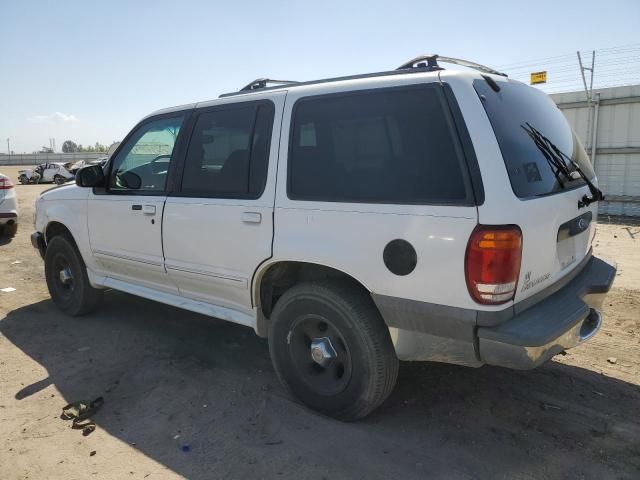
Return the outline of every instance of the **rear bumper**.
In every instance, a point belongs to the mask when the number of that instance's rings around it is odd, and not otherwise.
[[[478,367],[487,364],[516,369],[529,369],[537,367],[558,353],[581,344],[596,334],[602,324],[601,303],[612,285],[616,272],[616,267],[598,258],[588,256],[577,269],[537,298],[519,303],[506,310],[490,315],[485,312],[372,294],[373,299],[388,327],[398,358],[405,361],[434,361]]]
[[[558,291],[504,323],[494,327],[481,327],[477,329],[479,359],[484,363],[516,369],[530,369],[536,367],[562,351],[576,346],[594,336],[600,328],[602,321],[600,310],[605,294],[609,291],[616,274],[616,267],[596,257],[592,257],[574,279]]]
[[[18,217],[17,212],[0,212],[0,225],[13,225],[18,223]]]

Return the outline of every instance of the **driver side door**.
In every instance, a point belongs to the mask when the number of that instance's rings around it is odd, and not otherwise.
[[[102,189],[95,189],[88,197],[88,227],[91,250],[97,266],[103,271],[98,273],[107,277],[106,285],[125,290],[131,290],[130,286],[150,288],[168,293],[178,294],[177,289],[165,271],[161,232],[163,211],[167,194],[167,187],[170,171],[174,167],[176,147],[185,116],[183,112],[169,116],[156,117],[145,121],[132,132],[109,164],[106,174],[108,184]]]

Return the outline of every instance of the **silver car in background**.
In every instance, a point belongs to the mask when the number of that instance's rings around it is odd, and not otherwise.
[[[12,238],[17,233],[18,223],[17,203],[14,184],[11,181],[9,177],[0,173],[0,235],[7,235]]]

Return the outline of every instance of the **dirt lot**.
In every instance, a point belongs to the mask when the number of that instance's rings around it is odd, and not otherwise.
[[[101,312],[78,320],[61,315],[49,300],[43,276],[43,263],[29,244],[34,199],[46,186],[17,186],[23,223],[16,239],[0,241],[0,288],[15,287],[14,293],[0,293],[0,479],[52,479],[281,478],[312,479],[443,478],[568,479],[640,478],[640,227],[600,225],[595,250],[619,261],[619,275],[604,308],[606,319],[602,331],[590,342],[530,373],[487,367],[478,370],[439,364],[402,364],[397,388],[383,407],[363,422],[345,424],[319,416],[292,401],[283,393],[270,364],[266,343],[250,330],[116,292],[109,292]],[[59,418],[61,408],[70,401],[94,398],[103,394],[106,404],[96,416],[97,431],[86,437]],[[15,180],[17,168],[0,167]]]

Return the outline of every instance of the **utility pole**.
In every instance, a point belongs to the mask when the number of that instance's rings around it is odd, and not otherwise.
[[[593,139],[595,138],[595,132],[592,132],[593,125],[595,124],[595,119],[593,118],[595,109],[595,103],[593,99],[593,83],[595,59],[595,49],[592,53],[591,67],[585,67],[583,64],[580,52],[577,50],[577,55],[582,79],[585,91],[588,108],[587,130],[586,134],[585,143],[592,158],[592,163],[595,155],[595,151]],[[585,75],[585,70],[590,72],[589,86],[587,88],[587,83]]]
[[[7,140],[7,151],[8,155],[11,155],[10,142],[10,138],[5,139]]]

